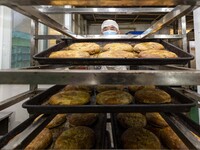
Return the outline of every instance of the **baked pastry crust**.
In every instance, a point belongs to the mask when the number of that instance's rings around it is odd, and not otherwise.
[[[26,150],[37,150],[44,149],[48,147],[52,141],[52,135],[51,131],[47,128],[44,128],[32,141],[25,149]]]
[[[90,56],[88,52],[79,51],[81,52],[74,50],[62,50],[60,51],[52,52],[49,56],[49,58],[88,58]]]
[[[146,51],[140,52],[138,56],[141,58],[177,58],[178,57],[175,53],[165,50],[150,50]]]
[[[155,50],[161,50],[165,49],[163,45],[159,43],[155,42],[145,42],[137,44],[133,47],[133,51],[137,52],[138,53],[143,52],[141,51]]]
[[[98,55],[98,58],[138,58],[138,54],[130,52],[119,50],[111,50],[103,52]]]
[[[92,55],[93,54],[99,53],[100,51],[100,46],[98,44],[90,42],[82,42],[80,43],[75,43],[69,46],[68,49],[73,50],[75,50],[81,52],[79,51],[86,52],[87,52]]]
[[[91,94],[92,92],[92,87],[91,86],[81,85],[68,85],[64,87],[63,91],[69,91],[73,90],[78,91],[83,91],[87,92]]]
[[[88,103],[90,100],[90,94],[86,92],[82,91],[78,91],[73,90],[69,91],[63,91],[56,94],[50,97],[49,102],[48,100],[49,104],[54,105],[82,105]]]
[[[100,85],[96,86],[96,88],[97,92],[101,93],[102,92],[110,90],[122,90],[120,91],[124,90],[125,87],[122,85]]]
[[[139,103],[167,103],[171,102],[171,96],[166,92],[162,90],[158,89],[144,89],[137,91],[135,94],[135,101]]]
[[[117,50],[124,51],[132,52],[133,50],[133,48],[130,44],[126,43],[108,43],[110,44],[106,44],[103,48],[103,51],[115,50],[113,51]]]
[[[66,120],[66,116],[68,115],[64,114],[60,114],[56,115],[46,127],[47,128],[51,129],[52,128],[59,126],[65,122]]]
[[[186,146],[181,140],[170,127],[165,127],[167,128],[161,129],[160,134],[161,141],[169,148],[172,149],[187,150],[189,149]]]
[[[95,141],[95,134],[93,130],[87,127],[81,126],[77,126],[79,127],[74,127],[67,130],[62,133],[57,139],[54,146],[54,149],[90,149],[94,147]]]
[[[144,89],[154,89],[157,88],[153,85],[144,85],[146,86],[138,85],[129,85],[128,88],[130,92],[134,93],[139,90]]]
[[[74,113],[68,116],[68,122],[69,122],[71,126],[91,126],[98,118],[98,114],[96,113]]]
[[[117,119],[120,124],[125,128],[131,128],[129,127],[137,128],[141,128],[145,127],[147,122],[145,116],[140,113],[120,113],[117,115]]]
[[[139,129],[132,128],[128,128],[122,135],[122,139],[123,147],[126,149],[160,149],[161,147],[161,145],[159,139],[151,132],[143,128]]]
[[[104,104],[111,105],[126,104],[130,104],[133,100],[133,99],[132,95],[124,91],[116,90],[108,90],[110,91],[105,91],[100,93],[96,96],[96,100],[97,104],[104,105]]]
[[[165,121],[159,113],[155,112],[151,113],[146,113],[146,118],[148,123],[156,127],[160,128],[164,128],[169,126],[166,121]]]

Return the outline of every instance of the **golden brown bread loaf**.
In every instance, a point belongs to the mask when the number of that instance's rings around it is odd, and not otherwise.
[[[88,58],[90,56],[88,52],[81,52],[73,50],[62,50],[60,51],[52,52],[49,56],[49,58]]]
[[[44,128],[32,141],[25,149],[26,150],[39,150],[44,149],[48,147],[52,141],[52,135],[51,131],[47,128]]]
[[[77,126],[79,127],[74,127],[67,130],[62,133],[57,139],[54,146],[54,149],[90,149],[94,147],[95,141],[95,134],[93,130],[87,127],[81,126]]]
[[[75,43],[69,46],[68,49],[73,50],[77,50],[75,51],[82,52],[80,51],[84,52],[87,52],[92,55],[93,54],[99,53],[100,51],[100,46],[98,44],[91,42],[83,42],[79,43]]]
[[[147,122],[146,123],[146,119],[144,115],[140,113],[120,113],[117,115],[117,119],[120,124],[125,128],[131,128],[129,127],[137,128],[141,128],[145,127]]]
[[[103,48],[103,51],[107,51],[111,50],[116,51],[116,50],[125,51],[132,52],[133,50],[133,48],[130,44],[126,43],[108,43],[110,44],[106,44]]]
[[[47,128],[51,129],[52,128],[59,126],[65,122],[66,120],[66,114],[60,114],[56,115],[46,127]]]
[[[89,126],[93,124],[94,124],[94,123],[98,118],[98,114],[96,113],[74,113],[68,116],[68,121],[71,126]]]
[[[132,95],[124,91],[116,90],[108,90],[110,91],[105,91],[98,94],[97,93],[96,100],[97,104],[104,105],[104,104],[107,105],[111,105],[126,104],[130,104],[133,100],[133,99]]]
[[[160,134],[161,142],[162,140],[163,144],[165,144],[168,148],[172,149],[187,150],[185,149],[189,150],[188,149],[186,146],[176,134],[170,127],[166,127],[166,128],[161,129]]]
[[[154,89],[157,88],[153,85],[144,85],[146,86],[138,85],[129,85],[128,88],[130,92],[134,93],[139,90],[144,89]]]
[[[167,103],[171,102],[171,96],[166,92],[162,90],[158,89],[144,89],[137,91],[135,94],[135,101],[139,103]]]
[[[138,53],[142,52],[142,51],[157,50],[161,50],[165,49],[163,45],[159,43],[155,42],[144,42],[142,43],[136,44],[133,48],[134,51]]]
[[[122,135],[122,139],[123,147],[126,149],[160,149],[161,147],[161,145],[159,139],[151,132],[143,128],[139,129],[132,128],[128,128]]]
[[[63,91],[56,94],[50,97],[49,101],[48,102],[49,104],[54,105],[82,105],[88,103],[90,100],[90,94],[86,92],[82,91],[78,91],[72,90],[70,91]]]
[[[110,51],[103,52],[98,55],[98,58],[138,58],[138,54],[130,52],[119,50],[108,50]]]
[[[100,92],[98,93],[110,90],[122,90],[120,91],[124,90],[125,86],[121,85],[98,85],[96,88],[97,92]]]
[[[164,128],[169,126],[166,121],[165,121],[159,113],[155,112],[151,113],[146,113],[146,118],[148,123],[156,127],[160,128]]]
[[[141,58],[177,58],[178,57],[175,53],[165,50],[147,50],[149,51],[144,51],[140,52],[138,56]]]

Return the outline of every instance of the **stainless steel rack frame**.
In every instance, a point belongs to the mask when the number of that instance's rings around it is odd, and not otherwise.
[[[66,36],[77,39],[94,39],[92,38],[101,39],[131,39],[154,38],[172,39],[170,38],[184,39],[183,49],[186,50],[187,46],[185,42],[186,36],[186,28],[185,15],[200,6],[200,0],[170,0],[166,1],[156,0],[127,0],[126,7],[151,6],[157,12],[163,12],[167,13],[166,15],[150,27],[140,36],[132,36],[120,35],[107,37],[96,35],[76,35],[70,31],[61,24],[50,18],[44,13],[80,13],[91,12],[99,13],[106,12],[111,14],[116,12],[138,14],[142,12],[146,13],[154,11],[151,8],[139,8],[135,9],[129,8],[119,8],[113,9],[110,13],[108,8],[95,8],[98,6],[121,6],[123,2],[113,3],[107,3],[103,0],[95,0],[81,1],[77,2],[73,0],[30,0],[0,0],[0,5],[5,5],[33,19],[32,24],[34,39],[32,39],[32,54],[37,53],[37,43],[39,39],[44,39],[61,38],[57,36],[38,35],[38,23],[40,22],[60,32]],[[29,69],[22,69],[0,70],[0,84],[31,84],[31,90],[4,101],[0,105],[0,111],[36,93],[34,93],[37,88],[37,84],[86,84],[90,85],[103,84],[138,84],[143,85],[147,84],[162,85],[200,85],[200,71],[174,67],[170,70],[140,70],[118,71],[79,70],[66,70],[65,68],[57,69],[47,69],[43,70],[36,67],[38,69],[33,68]],[[182,34],[172,35],[151,35],[159,30],[164,26],[177,19],[181,19],[182,27]],[[47,8],[43,10],[34,6],[38,6],[45,5],[61,6],[65,5],[84,6],[93,6],[94,8],[87,9],[79,8],[68,9],[54,8]],[[37,129],[41,124],[46,124],[51,120],[47,119],[42,119],[33,125],[30,126],[29,129],[23,131],[22,135],[28,135]],[[27,136],[14,143],[20,144]],[[178,120],[172,119],[170,120],[176,124]],[[159,6],[166,7],[162,9],[155,7]],[[188,127],[181,127],[182,130]],[[31,65],[35,65],[33,60]],[[165,8],[170,6],[174,8]],[[40,131],[38,130],[34,135]],[[14,144],[11,142],[10,146]],[[195,146],[196,142],[192,145]],[[174,116],[168,116],[172,118]],[[199,148],[197,144],[197,148]]]

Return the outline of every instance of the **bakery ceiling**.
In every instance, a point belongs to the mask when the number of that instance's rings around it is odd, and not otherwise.
[[[44,6],[36,7],[42,12],[46,14],[63,14],[67,13],[72,14],[80,14],[82,15],[84,19],[88,21],[88,23],[101,23],[106,19],[113,19],[120,23],[125,23],[123,22],[130,23],[136,23],[149,24],[153,23],[161,18],[167,13],[168,13],[173,10],[173,7],[83,7],[69,8],[59,7],[53,6],[55,7],[48,6]],[[187,21],[192,22],[193,16],[192,18],[192,14],[187,15]]]

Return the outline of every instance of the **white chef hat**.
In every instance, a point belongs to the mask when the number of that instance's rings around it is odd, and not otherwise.
[[[108,19],[109,20],[106,20],[102,23],[101,28],[102,31],[103,29],[103,28],[108,26],[112,26],[116,27],[117,30],[119,30],[119,27],[116,21]]]

